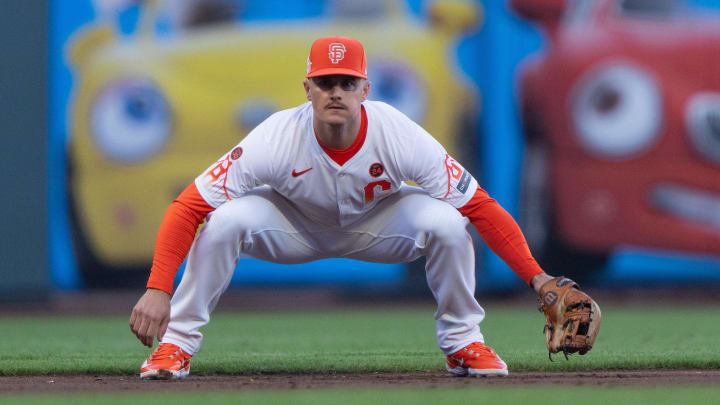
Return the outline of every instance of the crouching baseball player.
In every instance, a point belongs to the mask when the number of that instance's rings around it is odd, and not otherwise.
[[[146,291],[132,311],[130,327],[140,341],[151,348],[156,335],[160,344],[139,369],[141,378],[183,378],[188,375],[191,357],[198,351],[203,337],[199,329],[209,322],[210,314],[228,285],[241,253],[272,262],[292,264],[334,257],[386,263],[407,262],[425,255],[427,282],[437,302],[436,327],[438,345],[446,357],[446,370],[457,375],[508,375],[507,366],[494,350],[485,345],[479,326],[485,313],[474,297],[475,267],[472,240],[465,228],[470,221],[486,242],[526,282],[537,290],[552,278],[544,273],[533,258],[518,225],[477,183],[475,179],[426,131],[397,110],[385,103],[367,100],[370,87],[364,50],[359,40],[342,37],[317,38],[311,46],[304,88],[308,102],[295,108],[277,112],[255,128],[242,141],[195,179],[168,208],[157,236],[153,264]],[[187,254],[187,266],[181,282],[171,299],[173,278]],[[403,185],[404,180],[413,180],[420,188]],[[207,223],[195,238],[198,226],[207,218]]]

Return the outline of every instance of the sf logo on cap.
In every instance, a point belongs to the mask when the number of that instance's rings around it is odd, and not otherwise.
[[[332,63],[336,64],[343,59],[344,59],[344,55],[346,51],[344,44],[340,43],[331,43],[329,46],[329,58]]]

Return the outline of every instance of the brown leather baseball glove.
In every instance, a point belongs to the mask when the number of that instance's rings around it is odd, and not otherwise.
[[[542,285],[539,291],[540,299],[539,310],[545,314],[546,320],[544,331],[546,336],[550,360],[552,361],[551,353],[563,352],[567,360],[567,355],[577,352],[581,355],[586,354],[593,346],[598,333],[601,322],[601,311],[596,302],[589,296],[580,290],[578,284],[568,278],[556,277]]]

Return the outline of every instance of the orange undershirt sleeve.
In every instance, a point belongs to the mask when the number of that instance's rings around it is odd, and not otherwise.
[[[485,242],[519,277],[529,285],[534,276],[543,272],[531,253],[522,231],[510,214],[505,210],[479,186],[471,200],[458,210],[474,225]]]
[[[172,295],[173,282],[179,267],[187,255],[195,237],[198,228],[208,214],[214,210],[202,197],[193,182],[172,202],[166,211],[156,238],[153,261],[147,287],[164,291]]]

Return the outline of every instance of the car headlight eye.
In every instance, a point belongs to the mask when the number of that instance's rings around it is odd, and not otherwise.
[[[570,95],[572,121],[580,142],[588,152],[598,157],[614,159],[630,157],[646,149],[658,136],[662,122],[661,117],[662,106],[660,92],[654,80],[649,73],[627,62],[617,62],[592,70],[579,79],[571,91]]]
[[[606,114],[610,113],[619,107],[621,99],[621,95],[616,88],[609,86],[600,86],[595,93],[591,102],[592,108],[600,114]]]
[[[171,129],[171,117],[167,101],[153,83],[144,79],[132,78],[114,82],[101,91],[92,106],[90,115],[92,135],[96,145],[104,155],[113,160],[125,163],[136,163],[154,155],[162,149],[168,139]]]
[[[694,95],[688,102],[686,108],[686,125],[690,138],[695,149],[700,155],[712,162],[720,165],[720,93],[712,92],[704,92]]]
[[[372,84],[371,93],[371,99],[386,102],[399,110],[416,122],[421,122],[425,112],[426,100],[426,90],[424,85],[412,68],[401,62],[386,60],[375,61],[369,69],[368,76]]]

